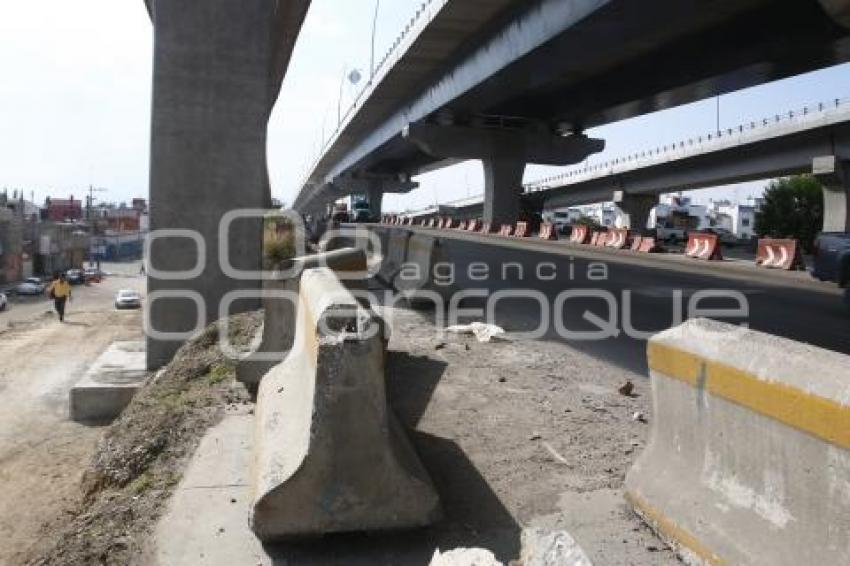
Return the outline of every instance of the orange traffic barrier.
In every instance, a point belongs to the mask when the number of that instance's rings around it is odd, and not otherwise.
[[[608,234],[607,231],[599,231],[594,233],[593,237],[591,239],[591,245],[601,247],[606,245],[607,243]]]
[[[480,228],[481,223],[480,220],[474,219],[469,221],[467,227],[467,231],[478,231]]]
[[[499,234],[502,236],[511,236],[513,233],[513,226],[510,224],[505,224],[500,227]]]
[[[590,243],[592,235],[590,229],[587,225],[575,225],[572,230],[570,241],[575,243],[582,244],[586,244]]]
[[[543,222],[541,226],[539,234],[539,238],[545,240],[558,240],[556,227],[553,223]]]
[[[644,238],[645,237],[639,236],[635,236],[632,240],[631,246],[630,247],[631,251],[638,251],[642,242]]]
[[[803,260],[799,242],[795,239],[782,239],[764,238],[759,240],[758,244],[756,260],[756,265],[767,268],[787,270],[805,270],[805,264]]]
[[[521,221],[522,222],[517,222],[516,227],[514,234],[515,237],[530,237],[530,230],[527,222]]]
[[[484,222],[481,227],[479,231],[480,233],[489,234],[497,231],[498,230],[494,230],[492,223],[488,222]]]
[[[637,251],[641,253],[655,253],[661,251],[660,246],[658,246],[657,242],[655,237],[642,237],[638,246]]]
[[[685,253],[686,256],[698,259],[715,261],[723,259],[717,235],[708,233],[690,233]]]
[[[464,231],[467,229],[467,222],[468,221],[464,220],[460,222],[456,228],[456,229]]]
[[[629,234],[628,229],[614,229],[610,231],[609,230],[605,246],[617,249],[625,249],[629,243]]]

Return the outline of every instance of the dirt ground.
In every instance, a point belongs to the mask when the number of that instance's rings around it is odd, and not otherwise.
[[[11,304],[9,310],[1,314],[0,349],[0,443],[0,544],[0,564],[14,566],[21,564],[21,553],[39,540],[39,530],[44,521],[58,516],[75,505],[79,498],[79,484],[84,468],[96,445],[101,429],[78,424],[68,420],[68,393],[72,385],[81,378],[88,365],[114,340],[140,339],[142,334],[140,313],[131,311],[119,312],[113,309],[113,295],[118,289],[137,284],[135,279],[117,276],[92,287],[75,287],[73,300],[69,305],[66,323],[60,324],[50,310],[51,305],[46,299],[29,299]]]
[[[647,440],[650,415],[649,381],[562,344],[508,339],[481,344],[472,336],[437,333],[427,312],[401,309],[381,309],[393,329],[387,361],[387,383],[390,402],[413,441],[443,500],[445,517],[438,525],[415,532],[375,536],[328,537],[315,547],[301,547],[294,553],[280,548],[291,564],[425,564],[435,548],[484,547],[508,565],[519,556],[521,531],[528,527],[569,530],[596,565],[675,565],[675,556],[626,508],[621,491],[626,471]],[[0,564],[139,564],[140,551],[206,428],[218,422],[231,407],[248,403],[244,390],[233,382],[233,370],[210,347],[217,336],[209,331],[186,349],[156,383],[145,389],[117,422],[107,429],[87,428],[66,421],[67,390],[87,366],[112,340],[139,337],[138,314],[113,312],[102,296],[70,316],[72,324],[61,327],[46,314],[2,334],[0,396],[14,410],[1,414],[0,461],[0,535],[8,544],[0,545]],[[260,318],[248,316],[242,325],[242,341],[248,340]],[[617,391],[628,381],[634,385],[630,396]],[[417,560],[394,561],[402,553]]]
[[[647,441],[651,408],[649,381],[559,343],[503,340],[480,344],[474,337],[452,334],[438,335],[424,312],[394,309],[385,311],[393,329],[387,372],[390,398],[396,412],[412,433],[414,443],[436,484],[445,505],[446,520],[434,529],[433,537],[444,548],[455,546],[490,548],[505,564],[519,556],[521,529],[528,527],[568,530],[596,565],[649,565],[678,563],[673,555],[625,505],[622,489],[626,471]],[[630,396],[618,391],[628,381],[635,386]]]

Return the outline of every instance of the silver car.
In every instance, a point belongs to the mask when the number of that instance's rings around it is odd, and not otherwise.
[[[117,293],[115,301],[115,309],[137,309],[141,307],[141,294],[137,291],[124,289],[126,290],[121,290]]]
[[[15,293],[19,295],[30,295],[32,296],[44,294],[46,286],[39,278],[32,277],[26,279],[15,287]]]

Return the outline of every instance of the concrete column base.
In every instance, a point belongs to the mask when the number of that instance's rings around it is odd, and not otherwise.
[[[651,211],[659,202],[659,197],[655,195],[637,195],[621,194],[619,198],[615,198],[615,204],[627,217],[624,227],[637,232],[644,233],[648,230],[647,225]]]
[[[521,210],[521,199],[523,192],[523,176],[526,165],[524,161],[500,159],[486,159],[481,161],[484,169],[485,187],[483,221],[492,225],[507,224],[514,224],[519,217]]]
[[[821,179],[824,183],[824,221],[823,232],[850,232],[850,211],[848,207],[850,203],[850,162],[840,162],[837,166],[837,170],[835,175],[825,179]]]

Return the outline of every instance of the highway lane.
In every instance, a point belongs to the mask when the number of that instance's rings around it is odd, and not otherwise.
[[[461,308],[486,308],[490,302],[493,322],[512,332],[523,332],[541,327],[539,339],[563,341],[594,356],[639,373],[647,373],[645,350],[647,336],[672,326],[679,310],[684,318],[700,314],[738,324],[747,324],[754,329],[850,354],[850,316],[842,304],[839,293],[819,284],[806,285],[791,277],[787,286],[770,285],[771,271],[752,278],[727,276],[721,269],[713,276],[694,260],[696,271],[659,269],[656,265],[643,265],[638,261],[623,262],[611,260],[609,254],[574,256],[561,250],[556,254],[542,252],[536,243],[504,245],[497,240],[490,244],[450,234],[442,238],[446,263],[435,270],[436,283],[451,283],[455,290],[477,290],[473,296],[460,301]],[[600,328],[607,329],[602,339],[578,336],[579,331],[602,333]],[[693,309],[724,309],[736,311],[728,314],[699,312]],[[507,291],[527,296],[511,298],[504,296]],[[487,317],[473,313],[469,320]]]

